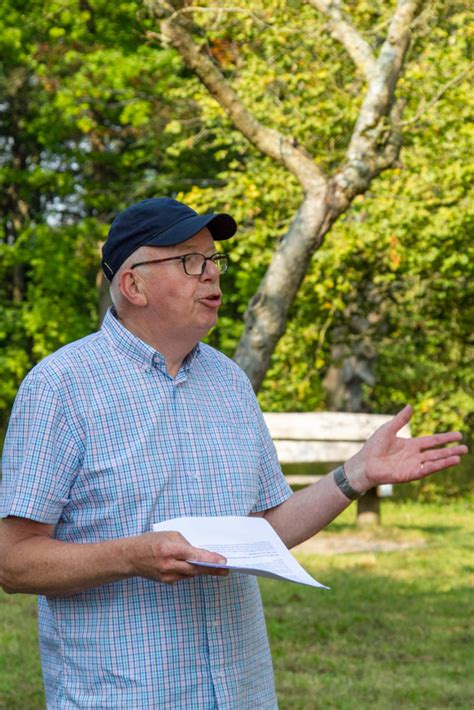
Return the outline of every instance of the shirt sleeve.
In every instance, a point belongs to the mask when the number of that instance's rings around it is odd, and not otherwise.
[[[3,479],[0,494],[0,517],[18,516],[49,524],[56,524],[69,498],[69,492],[80,464],[80,447],[66,417],[61,396],[42,376],[30,373],[19,390],[12,412],[3,451],[2,468]]]
[[[249,405],[252,410],[255,423],[258,433],[260,446],[259,477],[258,497],[252,512],[258,512],[265,511],[282,503],[292,495],[292,491],[284,476],[279,462],[274,444],[254,393],[249,382],[249,394],[250,400]]]

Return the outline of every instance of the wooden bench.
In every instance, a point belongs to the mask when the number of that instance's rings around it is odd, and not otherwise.
[[[340,464],[358,452],[366,440],[376,429],[390,420],[393,416],[376,414],[333,412],[316,412],[312,413],[264,413],[264,417],[275,445],[281,465],[299,463],[329,463]],[[392,495],[392,485],[384,485],[366,495],[358,501],[358,524],[362,525],[377,522],[380,514],[380,497]],[[293,475],[289,474],[285,477],[291,486],[309,485],[322,477],[309,474]],[[400,431],[399,436],[410,437],[410,430],[408,424]]]

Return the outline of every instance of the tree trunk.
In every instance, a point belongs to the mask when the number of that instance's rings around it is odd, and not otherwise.
[[[326,193],[306,197],[288,231],[276,250],[271,263],[256,293],[250,302],[244,317],[245,329],[234,355],[235,361],[242,367],[249,377],[255,390],[259,389],[269,365],[275,346],[285,330],[289,309],[307,270],[312,255],[321,242],[334,218],[330,213],[326,200]]]
[[[377,488],[372,488],[363,496],[357,502],[357,527],[368,527],[378,525],[380,522],[380,499],[377,494]]]

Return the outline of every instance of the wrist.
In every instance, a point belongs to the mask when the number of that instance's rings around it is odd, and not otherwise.
[[[374,486],[367,480],[366,471],[366,466],[359,452],[345,462],[344,469],[347,480],[349,484],[359,496],[363,495]]]
[[[342,464],[334,470],[333,475],[334,481],[336,485],[342,493],[348,500],[352,501],[356,500],[361,497],[361,494],[352,487],[349,482],[346,476],[344,468],[344,464]]]
[[[127,578],[135,576],[138,574],[137,567],[137,563],[140,553],[140,535],[126,538],[118,538],[112,542],[116,545],[116,550],[117,554],[115,558],[117,567],[116,571],[120,576],[120,578]]]

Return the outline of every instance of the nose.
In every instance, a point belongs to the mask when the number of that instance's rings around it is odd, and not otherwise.
[[[214,262],[209,258],[207,258],[204,264],[204,269],[201,275],[201,280],[219,280],[220,273],[218,268]]]

